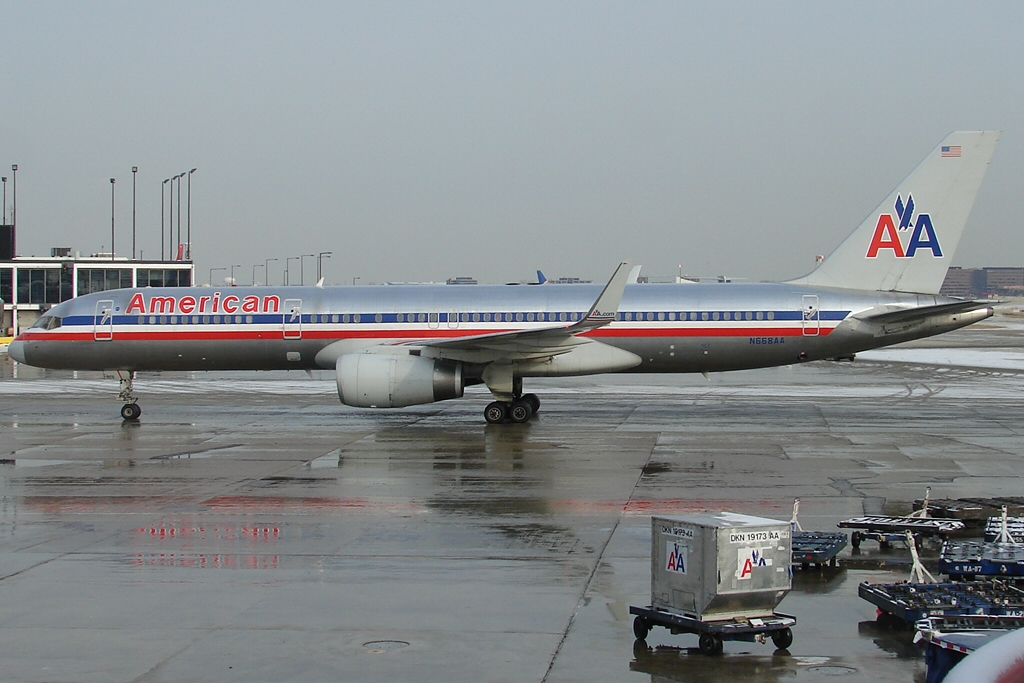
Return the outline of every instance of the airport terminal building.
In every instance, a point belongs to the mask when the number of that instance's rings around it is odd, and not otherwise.
[[[191,287],[194,281],[194,263],[182,261],[138,260],[106,254],[95,254],[88,256],[73,254],[71,248],[53,248],[49,257],[15,257],[11,254],[0,254],[0,299],[3,303],[3,316],[0,325],[0,336],[17,336],[20,331],[32,325],[46,310],[63,301],[86,294],[113,289],[137,287]]]

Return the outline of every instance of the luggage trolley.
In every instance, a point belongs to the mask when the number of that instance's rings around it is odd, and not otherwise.
[[[888,547],[890,543],[905,540],[905,532],[910,531],[919,536],[935,536],[940,537],[960,531],[965,528],[965,524],[960,520],[937,519],[914,517],[863,516],[845,520],[838,523],[838,527],[856,529],[851,536],[851,545],[858,549],[863,539],[877,540],[883,549]]]
[[[714,655],[722,653],[724,640],[765,643],[769,637],[778,649],[787,649],[793,642],[792,627],[797,623],[793,616],[775,612],[771,617],[742,619],[723,621],[704,621],[698,618],[669,612],[649,607],[630,606],[630,614],[636,615],[633,624],[633,634],[639,640],[644,640],[654,626],[659,626],[669,629],[673,635],[680,634],[698,634],[698,650],[704,655]]]

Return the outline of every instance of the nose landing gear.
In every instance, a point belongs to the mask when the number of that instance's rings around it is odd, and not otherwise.
[[[123,419],[130,422],[138,421],[142,411],[133,392],[133,380],[135,375],[134,371],[129,372],[127,378],[118,370],[118,375],[120,383],[120,391],[118,395],[119,400],[125,402],[120,411]]]

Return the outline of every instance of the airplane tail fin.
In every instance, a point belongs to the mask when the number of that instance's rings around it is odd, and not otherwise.
[[[809,275],[790,282],[815,286],[884,291],[898,291],[933,294],[939,291],[999,137],[999,131],[958,131],[946,137],[896,189]]]

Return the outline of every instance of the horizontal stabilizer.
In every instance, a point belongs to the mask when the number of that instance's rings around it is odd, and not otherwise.
[[[869,311],[864,314],[857,314],[856,318],[863,321],[884,324],[903,323],[939,315],[950,315],[991,308],[993,302],[981,301],[957,301],[957,302],[895,310],[874,314]]]

